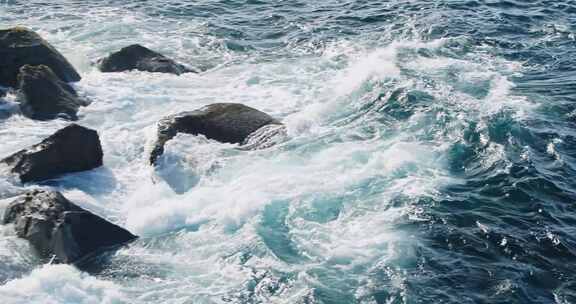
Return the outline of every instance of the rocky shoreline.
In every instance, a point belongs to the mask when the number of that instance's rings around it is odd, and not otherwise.
[[[49,190],[32,190],[16,198],[6,209],[2,223],[14,225],[17,235],[29,241],[39,257],[47,262],[76,264],[129,243],[139,238],[126,230],[74,204],[57,191]],[[82,77],[63,55],[35,32],[23,27],[0,30],[0,98],[8,92],[16,94],[21,115],[34,120],[48,121],[56,119],[78,121],[78,109],[87,106],[91,103],[80,97],[70,83],[80,81]],[[271,136],[284,133],[282,123],[264,112],[239,103],[215,103],[196,110],[169,115],[159,121],[156,141],[149,157],[150,165],[154,166],[164,151],[164,144],[180,133],[200,135],[219,142],[239,144],[243,150],[266,148],[269,144],[258,145],[258,139],[267,139]],[[40,183],[71,173],[91,170],[103,166],[104,151],[101,146],[98,132],[75,123],[71,123],[37,144],[8,156],[0,156],[0,166],[18,178],[21,183]],[[120,72],[134,70],[155,73],[168,73],[177,75],[200,72],[140,45],[131,45],[96,61],[100,72]]]

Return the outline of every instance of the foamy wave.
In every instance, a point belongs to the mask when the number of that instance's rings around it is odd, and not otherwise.
[[[129,303],[120,290],[118,286],[113,283],[101,280],[80,272],[71,266],[61,265],[47,265],[35,270],[29,275],[23,278],[14,280],[0,286],[0,297],[5,304],[27,304],[31,303],[54,304],[112,304]]]

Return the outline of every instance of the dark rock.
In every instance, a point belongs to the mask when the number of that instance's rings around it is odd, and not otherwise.
[[[8,166],[11,172],[18,175],[22,183],[42,181],[53,178],[63,174],[90,170],[102,166],[103,153],[98,135],[96,131],[75,124],[71,124],[55,133],[41,142],[27,149],[22,150],[0,161],[0,164],[4,164]]]
[[[219,103],[209,105],[197,110],[181,113],[163,118],[158,124],[158,131],[157,140],[150,157],[151,164],[155,164],[158,157],[163,154],[165,143],[176,136],[179,133],[184,133],[196,135],[203,135],[210,139],[226,143],[235,143],[242,144],[248,137],[251,134],[264,126],[272,124],[280,125],[281,123],[267,114],[247,106],[241,104],[231,103]]]
[[[137,44],[135,44],[124,48],[117,52],[112,54],[105,58],[99,60],[99,69],[103,72],[119,72],[133,70],[137,70],[150,72],[169,73],[179,75],[184,73],[197,72],[186,67],[172,60],[163,55]]]
[[[0,31],[0,86],[16,87],[17,83],[17,77],[21,67],[27,64],[34,65],[45,65],[51,68],[60,79],[66,82],[72,82],[79,81],[81,77],[74,68],[56,49],[34,32],[28,29],[20,27],[17,27]]]
[[[44,65],[33,66],[29,65],[24,65],[20,70],[18,77],[18,87],[22,113],[29,118],[40,120],[47,120],[60,117],[72,120],[76,120],[78,111],[81,106],[86,106],[88,103],[78,97],[74,89],[68,84],[60,80],[52,70],[48,66]]]
[[[78,263],[103,252],[125,244],[138,238],[128,231],[76,205],[65,198],[61,193],[53,191],[34,190],[17,199],[8,206],[5,212],[3,220],[3,224],[14,224],[18,236],[28,240],[41,257],[45,259],[51,259],[55,262],[62,263]]]

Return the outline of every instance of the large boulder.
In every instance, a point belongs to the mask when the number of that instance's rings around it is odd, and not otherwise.
[[[125,244],[138,238],[128,231],[78,206],[71,202],[58,192],[52,191],[34,190],[27,193],[11,203],[4,212],[3,224],[14,224],[17,235],[29,241],[40,257],[58,263],[78,263],[88,258]]]
[[[137,44],[136,44],[123,48],[117,52],[113,53],[107,57],[99,60],[98,65],[101,72],[119,72],[133,70],[137,70],[149,72],[169,73],[178,75],[195,71],[164,56],[147,48]]]
[[[102,166],[103,153],[98,135],[96,131],[75,124],[71,124],[55,133],[38,144],[18,152],[0,161],[0,163],[8,166],[11,172],[19,176],[21,182],[36,182],[54,178],[63,174],[89,170]]]
[[[158,124],[158,129],[157,140],[153,148],[150,158],[151,164],[155,164],[159,156],[164,153],[164,146],[166,142],[173,138],[179,133],[183,133],[195,135],[203,135],[210,139],[225,143],[233,143],[242,144],[254,132],[267,125],[281,125],[281,123],[269,115],[260,111],[242,104],[232,103],[218,103],[209,105],[197,110],[180,113],[163,118]]]
[[[76,92],[68,83],[61,81],[51,68],[45,65],[31,66],[33,65],[24,65],[20,70],[18,77],[18,85],[21,108],[22,113],[29,118],[40,120],[48,120],[58,118],[63,118],[71,120],[76,120],[78,111],[81,106],[87,106],[87,102],[79,98]]]
[[[79,81],[81,77],[71,64],[51,45],[36,33],[28,29],[20,27],[16,27],[10,29],[0,30],[0,86],[16,87],[17,83],[17,77],[21,67],[27,64],[34,65],[45,65],[51,68],[60,79],[66,82],[72,82]]]

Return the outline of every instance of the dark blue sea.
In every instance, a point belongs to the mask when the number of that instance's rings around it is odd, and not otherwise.
[[[0,213],[23,191],[40,187],[59,190],[71,200],[142,237],[117,251],[93,269],[81,271],[69,265],[45,264],[34,255],[27,241],[17,238],[12,226],[0,226],[0,303],[76,304],[119,303],[373,304],[420,303],[576,303],[576,0],[337,0],[0,0],[0,29],[23,25],[38,32],[68,58],[84,78],[74,87],[94,102],[81,110],[79,124],[98,130],[104,150],[104,168],[67,175],[40,185],[21,184],[3,173],[0,177]],[[164,116],[218,102],[239,102],[268,113],[286,124],[288,137],[271,148],[248,152],[198,136],[181,134],[168,143],[161,168],[152,169],[146,161],[156,133],[156,122]],[[179,76],[146,72],[100,73],[93,64],[99,58],[136,42],[204,72]],[[68,124],[66,120],[34,121],[19,114],[14,93],[0,100],[0,159],[33,144]]]

